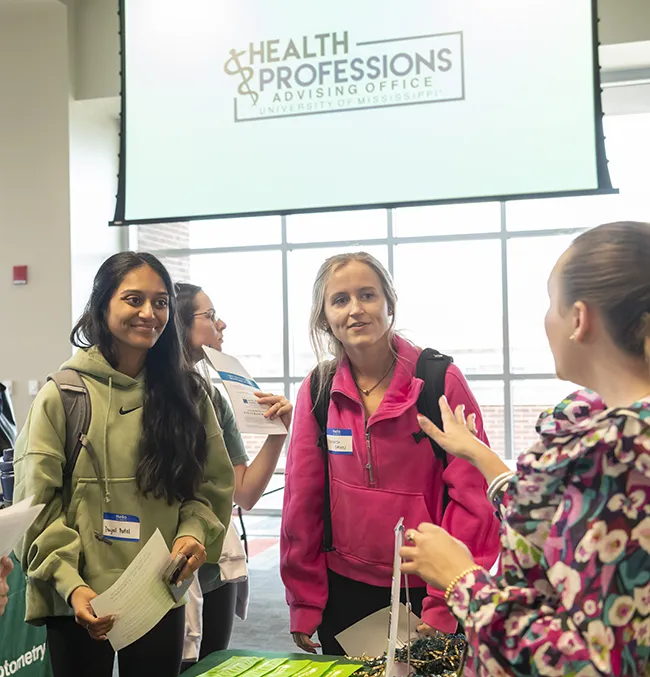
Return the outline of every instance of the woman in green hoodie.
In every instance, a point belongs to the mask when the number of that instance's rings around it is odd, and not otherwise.
[[[181,552],[187,559],[180,578],[187,578],[206,561],[217,563],[232,508],[233,471],[214,410],[201,379],[185,361],[178,333],[173,285],[165,267],[153,255],[124,252],[110,257],[98,270],[87,308],[71,334],[71,342],[80,349],[62,368],[78,371],[89,393],[92,413],[87,438],[71,473],[65,472],[66,415],[56,384],[49,381],[37,396],[15,448],[16,500],[30,495],[45,507],[16,550],[28,577],[26,621],[46,625],[54,677],[80,676],[111,677],[114,653],[106,638],[115,620],[111,617],[96,618],[89,603],[116,581],[158,528],[174,556]],[[184,627],[183,606],[171,610],[152,631],[118,653],[121,677],[146,674],[177,676],[181,663]],[[129,516],[134,526],[130,540],[112,540],[110,526],[116,514]]]

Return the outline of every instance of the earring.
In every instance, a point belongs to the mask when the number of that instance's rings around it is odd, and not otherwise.
[[[570,335],[569,340],[574,341],[576,340],[577,336],[577,331]]]

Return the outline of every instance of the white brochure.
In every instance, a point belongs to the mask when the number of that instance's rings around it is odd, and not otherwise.
[[[32,507],[33,496],[31,496],[10,507],[0,511],[0,556],[8,556],[13,549],[34,521],[43,508],[43,503]]]
[[[170,562],[170,552],[160,531],[158,529],[116,582],[107,590],[91,601],[91,606],[98,617],[115,615],[116,619],[112,629],[107,636],[114,650],[118,651],[139,639],[155,626],[174,607],[175,602],[162,576]]]
[[[222,381],[231,403],[238,428],[243,433],[266,435],[275,434],[287,434],[287,429],[279,419],[271,420],[263,417],[269,407],[258,402],[254,392],[262,390],[247,372],[237,359],[207,346],[202,346],[208,362],[218,374]]]

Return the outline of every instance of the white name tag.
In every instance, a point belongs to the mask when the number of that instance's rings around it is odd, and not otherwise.
[[[104,513],[103,528],[103,536],[108,539],[115,540],[137,542],[140,540],[140,520],[135,516],[122,514],[108,513]]]
[[[331,454],[350,455],[353,453],[352,438],[352,429],[339,429],[327,428],[327,435],[328,449]]]

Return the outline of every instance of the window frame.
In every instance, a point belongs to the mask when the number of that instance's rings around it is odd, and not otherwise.
[[[191,249],[175,249],[154,251],[156,255],[162,257],[180,257],[201,254],[221,254],[255,252],[272,250],[281,252],[282,278],[282,297],[283,372],[281,376],[257,377],[253,375],[259,383],[283,383],[285,396],[289,398],[292,387],[304,381],[304,375],[291,374],[290,316],[288,278],[289,256],[290,252],[303,249],[344,249],[354,247],[386,246],[388,251],[388,269],[393,275],[395,247],[401,244],[410,244],[473,241],[499,241],[501,250],[501,282],[503,371],[466,375],[470,386],[475,382],[493,381],[503,381],[505,460],[511,460],[522,451],[513,448],[513,425],[514,405],[512,384],[519,381],[532,380],[556,380],[555,373],[513,373],[511,366],[510,343],[510,312],[508,281],[508,242],[515,239],[538,237],[550,237],[569,234],[577,235],[588,228],[583,227],[520,231],[507,230],[506,202],[500,202],[500,228],[497,232],[434,235],[426,236],[398,237],[394,235],[395,209],[385,210],[387,237],[383,238],[297,243],[287,241],[287,216],[281,216],[281,244]],[[131,238],[132,245],[138,238]],[[129,227],[137,230],[137,225]]]

